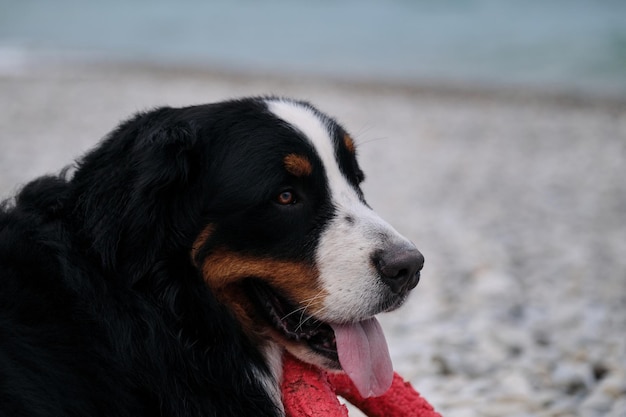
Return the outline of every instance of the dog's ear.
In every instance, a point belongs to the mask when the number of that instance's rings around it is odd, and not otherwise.
[[[188,246],[201,214],[201,203],[197,200],[202,193],[193,191],[199,184],[202,153],[199,149],[199,129],[189,121],[170,121],[171,109],[161,109],[132,118],[114,131],[93,151],[84,157],[72,181],[75,199],[75,217],[79,222],[84,239],[89,248],[101,261],[104,268],[113,272],[115,277],[124,277],[133,281],[140,279],[158,262],[160,255],[166,251],[171,254]]]
[[[137,168],[136,189],[151,194],[158,194],[174,187],[186,186],[193,180],[199,166],[201,153],[197,151],[196,146],[198,139],[198,132],[192,122],[186,121],[180,121],[170,125],[153,127],[139,136],[131,151],[135,156],[134,162]]]

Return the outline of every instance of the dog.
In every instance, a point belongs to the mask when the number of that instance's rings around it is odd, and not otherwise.
[[[391,364],[384,336],[374,315],[400,307],[419,280],[424,258],[415,246],[370,209],[359,186],[365,177],[357,162],[355,142],[341,125],[306,102],[277,97],[256,97],[182,108],[160,108],[138,114],[118,126],[97,147],[78,160],[72,170],[39,178],[25,185],[14,198],[4,202],[0,211],[0,416],[282,416],[280,385],[283,353],[325,369],[346,371],[363,396],[382,394],[390,385]]]

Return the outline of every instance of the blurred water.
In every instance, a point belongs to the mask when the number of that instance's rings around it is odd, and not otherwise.
[[[84,57],[210,66],[249,72],[255,71],[325,75],[347,78],[369,78],[408,82],[464,82],[498,85],[544,86],[626,94],[626,0],[453,0],[445,1],[407,0],[378,1],[368,0],[319,1],[273,0],[264,1],[242,0],[224,1],[190,0],[181,1],[149,0],[126,1],[122,0],[92,1],[68,0],[0,0],[0,69],[15,66],[28,54],[41,53],[55,54],[69,52]]]

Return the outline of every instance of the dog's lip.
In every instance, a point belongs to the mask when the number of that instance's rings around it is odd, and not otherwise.
[[[298,307],[265,282],[258,280],[250,280],[249,282],[254,303],[261,314],[269,324],[283,336],[289,340],[306,344],[312,350],[330,360],[338,366],[338,356],[334,332],[329,324],[305,313],[304,308]]]

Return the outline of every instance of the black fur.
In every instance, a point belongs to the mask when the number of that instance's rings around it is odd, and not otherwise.
[[[307,233],[309,241],[297,241],[332,212],[323,186],[308,195],[312,212],[295,220],[280,224],[272,213],[279,208],[259,203],[280,188],[283,173],[267,168],[279,164],[285,148],[309,151],[308,146],[289,126],[282,125],[266,110],[261,100],[254,99],[178,109],[164,108],[140,114],[119,126],[92,152],[83,157],[71,179],[67,174],[41,178],[26,185],[13,201],[5,202],[0,213],[0,416],[273,416],[279,414],[257,376],[270,372],[257,348],[250,342],[230,312],[214,298],[191,259],[192,244],[207,223],[223,224],[214,237],[238,250],[280,253],[289,258],[303,257],[315,244],[315,233]],[[308,179],[323,184],[323,178]]]

